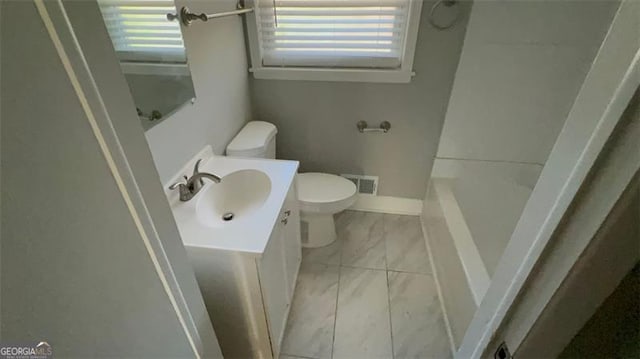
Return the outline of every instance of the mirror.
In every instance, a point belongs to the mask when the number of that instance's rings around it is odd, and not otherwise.
[[[138,111],[138,115],[145,131],[164,120],[182,106],[195,101],[195,93],[187,60],[179,21],[168,21],[167,13],[175,14],[177,11],[173,0],[98,0],[99,5],[106,27],[115,49]]]

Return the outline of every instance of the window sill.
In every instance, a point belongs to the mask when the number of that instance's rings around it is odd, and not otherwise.
[[[288,68],[264,67],[250,69],[255,79],[280,80],[297,80],[316,81],[339,82],[359,82],[382,83],[409,83],[414,74],[412,71],[402,70],[352,69],[332,69],[310,68],[298,68],[290,67]]]

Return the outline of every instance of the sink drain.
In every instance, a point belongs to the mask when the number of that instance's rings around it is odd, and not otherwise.
[[[222,219],[225,221],[230,221],[234,218],[234,214],[232,212],[228,212],[222,215]]]

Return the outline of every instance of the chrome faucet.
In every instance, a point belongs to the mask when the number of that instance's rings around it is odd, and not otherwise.
[[[194,166],[193,175],[189,178],[186,176],[184,176],[184,181],[177,182],[169,186],[169,189],[173,190],[177,189],[179,190],[180,200],[184,202],[191,200],[201,189],[203,187],[204,183],[203,179],[206,178],[216,183],[220,183],[222,179],[218,176],[210,173],[204,172],[199,172],[199,166],[202,160],[200,158]]]

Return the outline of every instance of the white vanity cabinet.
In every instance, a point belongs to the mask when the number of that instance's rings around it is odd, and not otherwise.
[[[301,260],[300,223],[295,181],[293,181],[263,253],[253,253],[186,246],[187,252],[193,265],[204,300],[225,358],[278,358],[295,286],[296,279]]]
[[[287,318],[293,295],[297,274],[301,260],[300,224],[296,195],[294,191],[290,191],[278,222],[275,226],[264,254],[258,261],[258,272],[267,316],[267,320],[273,340],[272,346],[274,353],[279,354]]]

